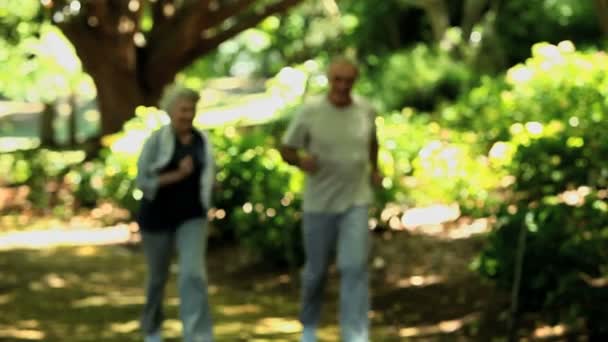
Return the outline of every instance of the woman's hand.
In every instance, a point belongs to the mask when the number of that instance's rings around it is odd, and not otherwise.
[[[191,174],[193,174],[192,173],[194,169],[194,165],[192,157],[188,155],[180,160],[178,168],[180,175],[184,178],[185,178]]]

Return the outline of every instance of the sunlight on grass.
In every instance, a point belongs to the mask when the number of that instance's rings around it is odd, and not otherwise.
[[[168,319],[164,321],[163,326],[163,335],[170,338],[180,338],[182,334],[182,323],[180,320],[176,319]]]
[[[412,276],[407,278],[401,279],[397,281],[397,286],[401,288],[418,287],[422,287],[441,283],[445,281],[444,277],[437,275],[425,275],[419,276]]]
[[[297,333],[301,331],[301,327],[300,322],[296,320],[283,318],[279,317],[270,317],[268,318],[264,318],[256,322],[254,330],[255,334],[274,334],[279,333],[286,334]]]
[[[15,295],[9,294],[2,294],[4,295],[0,295],[0,305],[4,305],[9,303],[13,300],[14,296]]]
[[[92,296],[85,298],[77,300],[72,303],[72,307],[76,308],[93,307],[109,306],[116,307],[134,305],[143,305],[145,302],[145,297],[142,295],[129,296],[118,293],[111,293],[104,296]]]
[[[39,330],[40,326],[40,322],[36,320],[24,320],[15,322],[10,326],[6,326],[0,325],[0,340],[3,340],[5,338],[9,339],[32,340],[41,340],[45,338],[45,333]]]
[[[222,306],[218,309],[223,315],[228,316],[236,316],[244,314],[255,314],[259,313],[263,310],[260,306],[251,304],[244,304],[242,305]]]
[[[400,328],[399,332],[399,336],[404,337],[420,337],[432,335],[446,334],[453,333],[463,328],[467,324],[469,324],[479,319],[479,313],[474,313],[465,316],[459,319],[442,321],[436,324],[432,325],[425,325],[413,327]]]
[[[54,289],[67,287],[66,286],[66,280],[57,274],[55,273],[48,273],[50,274],[46,274],[43,278],[43,282],[50,288],[54,288]]]
[[[130,321],[122,323],[115,323],[111,324],[110,328],[112,332],[124,334],[134,332],[138,330],[140,326],[139,322],[135,320]]]
[[[408,209],[403,215],[402,220],[403,226],[407,229],[412,229],[424,225],[433,225],[440,224],[457,219],[460,215],[460,210],[458,205],[436,205],[428,207]]]
[[[101,245],[105,245],[125,243],[131,240],[132,236],[132,231],[128,225],[118,225],[113,227],[73,229],[54,228],[37,231],[23,231],[7,232],[0,236],[0,250],[7,250],[20,248],[37,249],[62,246]]]
[[[537,338],[544,339],[557,337],[565,335],[565,334],[568,330],[566,326],[562,324],[561,324],[554,326],[550,326],[548,325],[542,326],[534,330],[533,334],[534,338]]]
[[[330,325],[332,326],[327,326],[319,329],[318,332],[318,337],[319,337],[321,341],[339,341],[339,327],[335,325]]]
[[[12,340],[16,339],[21,340],[44,340],[45,336],[44,332],[38,330],[28,329],[4,328],[0,327],[0,339],[4,339],[4,338]]]
[[[216,322],[214,325],[214,333],[219,336],[226,335],[237,335],[241,332],[246,328],[246,324],[238,322]]]

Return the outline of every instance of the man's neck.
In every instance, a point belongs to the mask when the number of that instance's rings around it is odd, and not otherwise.
[[[332,94],[328,94],[327,98],[330,103],[334,106],[338,108],[344,108],[350,106],[353,102],[352,98],[350,95],[349,97],[345,99],[341,99],[335,96],[332,96]]]

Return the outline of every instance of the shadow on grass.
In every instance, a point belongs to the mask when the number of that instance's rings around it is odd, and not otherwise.
[[[92,246],[57,247],[35,250],[16,249],[0,251],[0,341],[103,341],[116,342],[141,341],[138,319],[144,303],[143,288],[145,273],[142,253],[137,246],[108,245]],[[372,305],[372,341],[489,341],[505,334],[504,310],[506,306],[506,296],[481,280],[467,267],[484,242],[481,236],[457,240],[449,240],[405,233],[374,234],[371,263]],[[300,326],[297,320],[299,292],[298,276],[249,262],[238,249],[232,246],[211,246],[208,258],[209,287],[216,341],[299,341]],[[336,315],[339,279],[336,270],[331,269],[320,331],[320,341],[339,341],[339,334]],[[165,341],[181,341],[181,325],[178,319],[178,298],[175,280],[176,269],[172,267],[172,275],[166,291],[165,322],[163,326]]]

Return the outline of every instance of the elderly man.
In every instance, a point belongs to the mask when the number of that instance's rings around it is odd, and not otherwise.
[[[368,311],[369,307],[369,292],[367,264],[369,244],[368,207],[373,198],[372,184],[377,185],[381,179],[377,164],[378,141],[376,136],[375,121],[376,113],[370,104],[362,98],[352,96],[352,88],[358,75],[357,65],[346,58],[338,57],[331,62],[328,72],[329,88],[327,94],[309,99],[301,107],[289,125],[282,140],[281,155],[286,162],[299,168],[307,174],[303,202],[303,238],[306,261],[302,276],[302,291],[300,319],[303,326],[302,342],[316,342],[316,330],[319,323],[324,285],[332,252],[336,252],[337,264],[341,279],[340,298],[340,321],[342,341],[347,342],[369,341]]]

